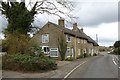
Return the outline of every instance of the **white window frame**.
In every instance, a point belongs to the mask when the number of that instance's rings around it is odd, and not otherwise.
[[[66,42],[71,42],[71,38],[72,39],[70,35],[66,35]],[[70,40],[68,40],[68,38],[69,36]]]
[[[70,55],[68,55],[68,53],[66,53],[67,57],[67,58],[71,56],[70,47],[67,47],[67,52],[68,52],[69,49]]]
[[[48,54],[49,56],[50,50],[49,46],[39,46],[42,47],[42,50],[44,54]],[[47,52],[44,51],[44,47],[48,47],[49,49],[49,51]]]
[[[42,43],[47,43],[49,42],[49,34],[42,34]],[[44,36],[47,35],[48,40],[47,41],[47,42],[44,40]]]
[[[50,56],[53,57],[58,57],[58,48],[50,48]],[[57,56],[53,56],[51,55],[51,51],[57,51]],[[52,50],[52,49],[56,49],[57,50]]]

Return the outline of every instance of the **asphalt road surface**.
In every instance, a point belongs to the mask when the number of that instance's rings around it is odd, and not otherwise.
[[[97,58],[95,58],[91,60],[86,61],[85,64],[84,64],[79,67],[68,76],[68,78],[118,78],[118,71],[120,67],[118,65],[118,60],[117,60],[115,55],[108,54],[104,54],[104,55]]]

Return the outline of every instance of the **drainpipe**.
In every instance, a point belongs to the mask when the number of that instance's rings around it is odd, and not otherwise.
[[[76,41],[77,37],[78,36],[75,36],[75,45],[74,49],[75,47],[74,59],[76,59],[77,49],[76,50],[77,46],[76,42],[77,40]]]

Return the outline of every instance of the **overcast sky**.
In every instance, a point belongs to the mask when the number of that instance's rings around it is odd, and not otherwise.
[[[79,28],[83,27],[85,33],[89,36],[95,40],[96,40],[96,33],[98,36],[99,45],[104,46],[111,46],[115,43],[114,42],[118,40],[118,1],[120,0],[71,0],[76,6],[75,5],[75,10],[71,13],[75,15],[73,16],[80,17],[75,21],[77,21]],[[45,23],[49,21],[53,22],[57,24],[58,17],[53,16],[44,14],[43,15],[39,14],[35,20],[34,25],[37,26],[42,27]],[[5,21],[5,19],[0,16],[0,21],[3,21],[1,22],[0,22],[0,26],[5,26],[6,26],[7,21]],[[72,26],[66,26],[71,29],[72,29]],[[70,23],[68,22],[64,23],[67,25]],[[1,27],[0,27],[0,31],[1,31]],[[76,20],[71,21],[73,22]]]

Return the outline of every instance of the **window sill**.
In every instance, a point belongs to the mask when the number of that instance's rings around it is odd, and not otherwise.
[[[52,57],[59,57],[57,56],[49,56]]]
[[[44,43],[50,43],[48,42],[41,42]]]

